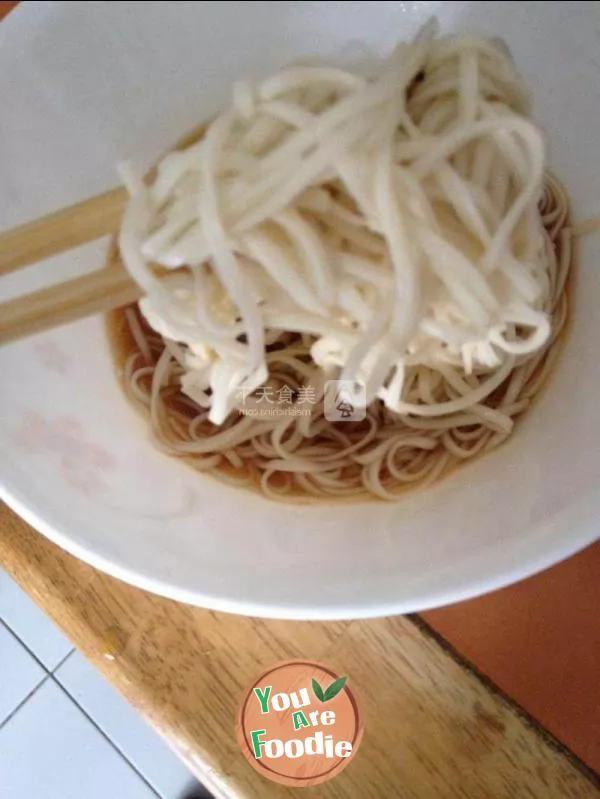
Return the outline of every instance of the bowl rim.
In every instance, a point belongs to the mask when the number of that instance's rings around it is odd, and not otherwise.
[[[370,605],[360,600],[355,605],[351,602],[297,605],[274,601],[270,603],[235,599],[181,587],[123,565],[111,558],[98,554],[47,522],[25,502],[2,486],[0,497],[20,518],[53,543],[90,566],[129,585],[162,597],[207,610],[259,618],[296,621],[319,621],[328,622],[372,619],[423,612],[469,600],[506,587],[539,573],[574,555],[599,539],[600,535],[591,528],[584,535],[584,528],[576,541],[566,538],[549,550],[540,551],[537,556],[524,559],[523,564],[509,569],[502,566],[484,578],[472,579],[466,582],[459,577],[456,587],[430,588],[408,600],[391,601],[384,603],[376,602]]]

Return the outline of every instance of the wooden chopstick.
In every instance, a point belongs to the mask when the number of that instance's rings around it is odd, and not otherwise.
[[[94,240],[104,235],[113,233],[118,229],[128,196],[124,187],[119,187],[0,234],[0,275],[5,274]]]
[[[0,304],[0,345],[95,313],[106,312],[139,299],[143,293],[123,268],[115,247],[108,260],[109,266],[93,273],[64,282]],[[0,234],[0,276],[112,233],[118,229],[127,199],[127,192],[122,186]]]
[[[142,296],[142,292],[124,270],[115,247],[108,259],[109,266],[97,272],[37,291],[31,294],[0,304],[0,345],[96,313],[103,313],[136,301]],[[125,187],[116,188],[0,234],[0,276],[74,248],[118,230],[128,197]],[[178,142],[177,149],[184,149],[197,142],[204,133],[206,126],[201,124]],[[157,274],[168,279],[168,273],[161,274]],[[152,180],[152,169],[148,177]]]
[[[57,327],[95,313],[103,313],[137,301],[144,294],[134,282],[117,259],[111,259],[110,266],[87,275],[70,280],[0,304],[0,345],[52,328]]]

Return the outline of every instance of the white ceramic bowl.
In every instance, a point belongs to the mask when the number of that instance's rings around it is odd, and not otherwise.
[[[239,613],[295,618],[352,618],[415,611],[480,594],[549,566],[594,540],[599,530],[600,388],[597,347],[600,337],[600,236],[582,245],[573,329],[551,385],[511,441],[498,452],[397,505],[379,503],[311,508],[278,506],[248,492],[227,488],[154,450],[144,426],[125,401],[115,379],[99,317],[0,350],[0,475],[4,497],[24,518],[52,540],[93,565],[131,583],[186,602]],[[26,3],[0,24],[0,228],[5,228],[115,185],[115,163],[129,156],[146,166],[186,131],[215,112],[232,81],[241,74],[261,75],[299,56],[350,56],[387,49],[399,38],[412,36],[429,15],[437,14],[445,29],[468,29],[504,38],[534,93],[538,117],[548,131],[552,166],[568,185],[577,219],[600,213],[598,158],[600,139],[600,7],[595,3],[331,2],[137,3]],[[97,267],[103,259],[104,241],[42,266],[59,278]],[[41,271],[36,266],[3,281],[3,295],[37,287]]]

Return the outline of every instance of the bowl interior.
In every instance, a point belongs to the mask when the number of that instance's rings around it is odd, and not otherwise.
[[[31,524],[73,553],[123,579],[184,601],[243,613],[296,618],[344,618],[413,611],[461,599],[510,582],[567,556],[596,538],[600,499],[596,485],[600,430],[596,415],[600,394],[595,343],[600,339],[599,238],[581,244],[572,329],[551,383],[512,440],[499,451],[396,505],[373,503],[313,507],[279,506],[245,491],[225,487],[156,451],[116,382],[101,319],[96,317],[0,350],[0,440],[3,495]],[[0,99],[3,110],[1,133],[0,229],[115,185],[117,162],[130,156],[145,168],[185,131],[214,114],[233,80],[241,75],[261,75],[298,57],[309,55],[346,60],[387,50],[400,38],[410,37],[431,14],[438,14],[445,29],[467,29],[504,38],[534,95],[537,116],[547,130],[551,165],[567,186],[577,220],[595,215],[600,208],[595,171],[597,121],[600,117],[599,6],[589,3],[247,3],[151,3],[140,12],[134,3],[101,4],[92,12],[83,4],[39,4],[19,9],[0,26]],[[35,289],[50,271],[57,280],[95,268],[103,261],[106,242],[99,242],[3,280],[9,294]]]

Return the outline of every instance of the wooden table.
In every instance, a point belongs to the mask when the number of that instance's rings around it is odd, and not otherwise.
[[[455,799],[494,799],[600,797],[600,791],[593,778],[539,729],[526,722],[512,706],[450,655],[416,620],[401,617],[371,621],[332,623],[265,621],[205,611],[154,596],[110,578],[66,554],[4,508],[0,510],[0,562],[118,690],[138,708],[217,797],[268,799],[293,795],[294,791],[268,782],[247,765],[234,736],[234,720],[243,691],[259,673],[278,661],[303,657],[323,662],[349,676],[365,717],[365,735],[356,758],[342,774],[330,782],[311,789],[311,797],[345,799]]]

